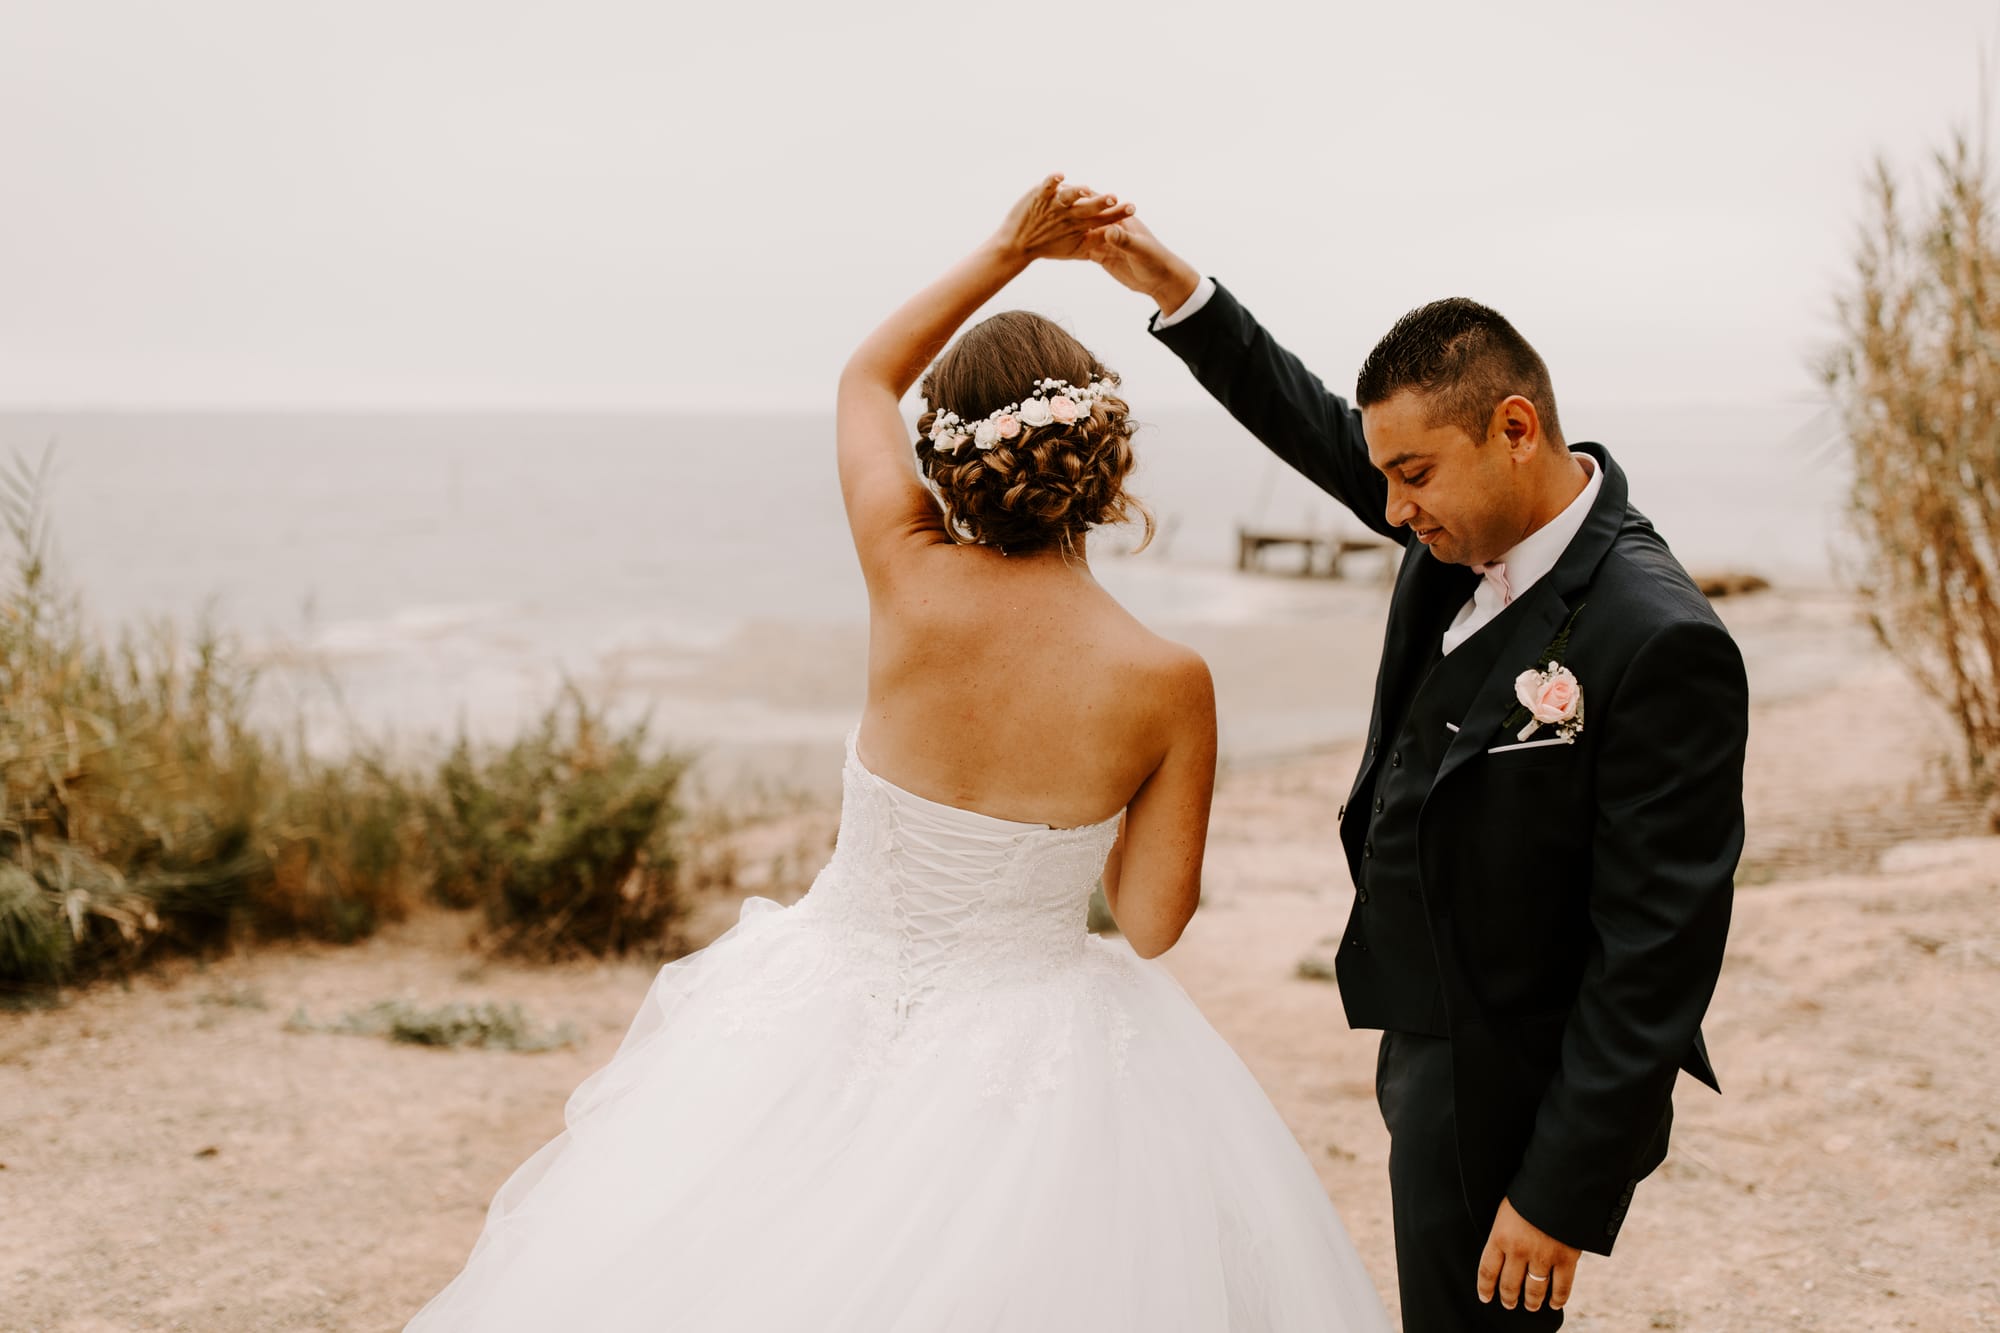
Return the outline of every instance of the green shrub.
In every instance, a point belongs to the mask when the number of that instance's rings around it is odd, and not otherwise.
[[[364,741],[330,761],[250,720],[257,675],[229,638],[204,623],[188,636],[162,624],[127,633],[109,647],[87,630],[76,600],[51,577],[44,498],[50,454],[33,467],[17,457],[0,469],[0,518],[16,554],[0,596],[0,987],[36,988],[134,967],[159,948],[215,950],[242,934],[354,941],[405,915],[429,895],[454,905],[483,907],[497,947],[544,956],[667,949],[676,912],[675,792],[686,761],[649,755],[644,726],[615,734],[569,690],[533,735],[486,758],[463,741],[435,771],[393,764]]]
[[[505,747],[481,751],[462,738],[439,769],[429,812],[439,897],[448,904],[483,907],[494,945],[503,951],[548,957],[667,950],[668,929],[678,915],[675,881],[679,857],[673,831],[682,814],[674,799],[687,762],[676,754],[649,757],[644,723],[615,734],[572,686],[544,716],[536,732]]]
[[[502,1049],[520,1052],[542,1052],[573,1044],[580,1038],[574,1027],[565,1024],[548,1031],[535,1031],[518,1005],[449,1003],[428,1009],[400,999],[377,1002],[361,1010],[352,1011],[333,1023],[314,1023],[301,1008],[286,1022],[289,1031],[379,1036],[395,1042],[446,1048]]]
[[[61,901],[32,876],[11,862],[0,862],[0,977],[30,983],[51,983],[61,980],[70,970],[72,941],[61,911]]]

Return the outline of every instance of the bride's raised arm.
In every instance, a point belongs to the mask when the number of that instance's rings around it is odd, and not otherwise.
[[[916,474],[909,432],[899,410],[900,400],[961,324],[1037,258],[1082,258],[1091,233],[1131,216],[1133,207],[1082,187],[1066,185],[1060,173],[1050,175],[1016,203],[995,233],[939,278],[900,306],[859,345],[842,371],[837,398],[837,442],[840,479],[849,522],[865,575],[872,587],[901,547],[946,540],[939,508]]]

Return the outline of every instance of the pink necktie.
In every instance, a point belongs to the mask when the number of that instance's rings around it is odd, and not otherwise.
[[[1482,576],[1483,580],[1498,594],[1501,608],[1511,604],[1512,594],[1504,561],[1490,564],[1475,564],[1470,567],[1474,572]]]

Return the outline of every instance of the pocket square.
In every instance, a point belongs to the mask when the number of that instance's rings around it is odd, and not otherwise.
[[[1554,746],[1565,746],[1573,744],[1573,740],[1563,737],[1556,737],[1546,739],[1512,743],[1487,749],[1486,754],[1491,755]]]

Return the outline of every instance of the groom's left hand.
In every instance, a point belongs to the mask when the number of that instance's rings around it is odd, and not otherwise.
[[[1581,1251],[1564,1244],[1536,1227],[1517,1212],[1509,1200],[1502,1200],[1479,1265],[1477,1283],[1480,1301],[1490,1303],[1497,1289],[1502,1304],[1510,1310],[1523,1302],[1530,1311],[1539,1310],[1544,1303],[1559,1310],[1569,1297]]]

